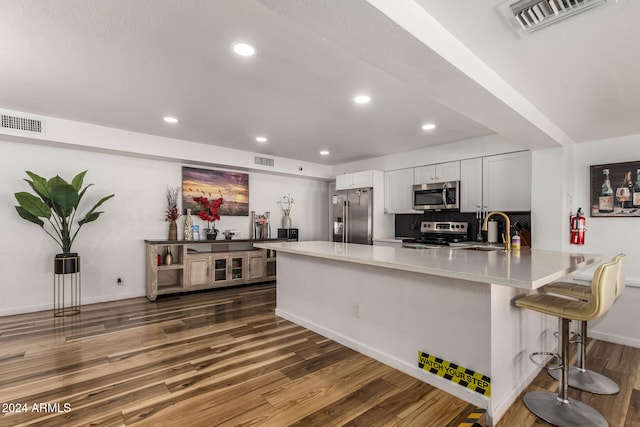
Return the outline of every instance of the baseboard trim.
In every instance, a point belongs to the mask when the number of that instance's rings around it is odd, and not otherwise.
[[[333,340],[343,345],[361,353],[435,387],[474,405],[488,410],[489,403],[489,399],[454,383],[420,369],[417,365],[417,352],[416,355],[416,366],[409,364],[395,357],[363,343],[321,326],[316,323],[300,317],[284,310],[276,308],[275,313],[279,316]]]
[[[606,333],[595,330],[589,329],[588,333],[590,338],[594,338],[600,340],[616,344],[624,345],[636,348],[640,348],[640,339],[631,338],[629,337]]]

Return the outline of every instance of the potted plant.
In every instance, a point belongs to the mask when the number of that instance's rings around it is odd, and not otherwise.
[[[193,198],[194,202],[198,203],[203,208],[197,212],[198,217],[207,222],[208,227],[205,231],[208,240],[216,240],[218,231],[215,227],[215,221],[220,220],[220,215],[218,210],[223,201],[222,194],[218,199],[210,200],[206,197],[201,196]],[[211,228],[210,222],[213,222],[213,228]]]
[[[86,191],[92,184],[88,184],[83,189],[83,183],[86,171],[80,173],[75,176],[70,184],[58,175],[48,180],[32,172],[26,171],[31,180],[25,179],[36,195],[26,192],[15,193],[15,197],[20,205],[15,207],[20,217],[41,227],[62,249],[62,253],[56,255],[54,264],[55,274],[65,274],[79,271],[79,258],[76,253],[71,252],[73,242],[82,226],[97,219],[102,212],[95,210],[107,200],[112,198],[114,194],[102,198],[80,219],[75,224],[78,207]]]

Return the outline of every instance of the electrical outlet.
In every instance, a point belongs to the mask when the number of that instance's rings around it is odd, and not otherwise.
[[[122,286],[123,285],[123,281],[121,277],[118,277],[116,282],[118,286]]]
[[[353,303],[352,309],[353,313],[353,316],[357,318],[360,318],[360,304],[358,303]]]

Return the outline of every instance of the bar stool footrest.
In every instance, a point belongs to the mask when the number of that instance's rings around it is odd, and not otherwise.
[[[555,426],[564,427],[603,427],[608,426],[608,423],[601,413],[584,403],[569,397],[567,402],[561,402],[558,398],[557,394],[550,392],[543,392],[537,391],[527,393],[524,397],[524,402],[528,409],[540,418]]]
[[[620,390],[619,385],[611,379],[599,373],[589,370],[581,370],[576,366],[572,366],[569,368],[568,379],[568,386],[574,388],[595,394],[608,395],[617,394]],[[560,371],[556,370],[547,370],[550,376],[557,380],[560,378]]]
[[[531,362],[540,367],[549,371],[559,371],[562,367],[562,360],[561,356],[557,353],[547,352],[534,352],[529,355]],[[540,356],[549,356],[552,358],[545,363],[539,361],[534,358],[539,357]],[[553,364],[550,362],[555,360],[558,363]]]

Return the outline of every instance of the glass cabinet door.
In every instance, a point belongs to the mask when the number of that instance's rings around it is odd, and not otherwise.
[[[224,258],[218,258],[214,259],[214,275],[213,280],[214,282],[225,281],[228,279],[227,274],[228,266],[228,262],[226,257]]]
[[[244,270],[243,272],[244,264],[244,257],[232,257],[231,260],[231,275],[230,279],[233,280],[242,279],[244,276]]]

